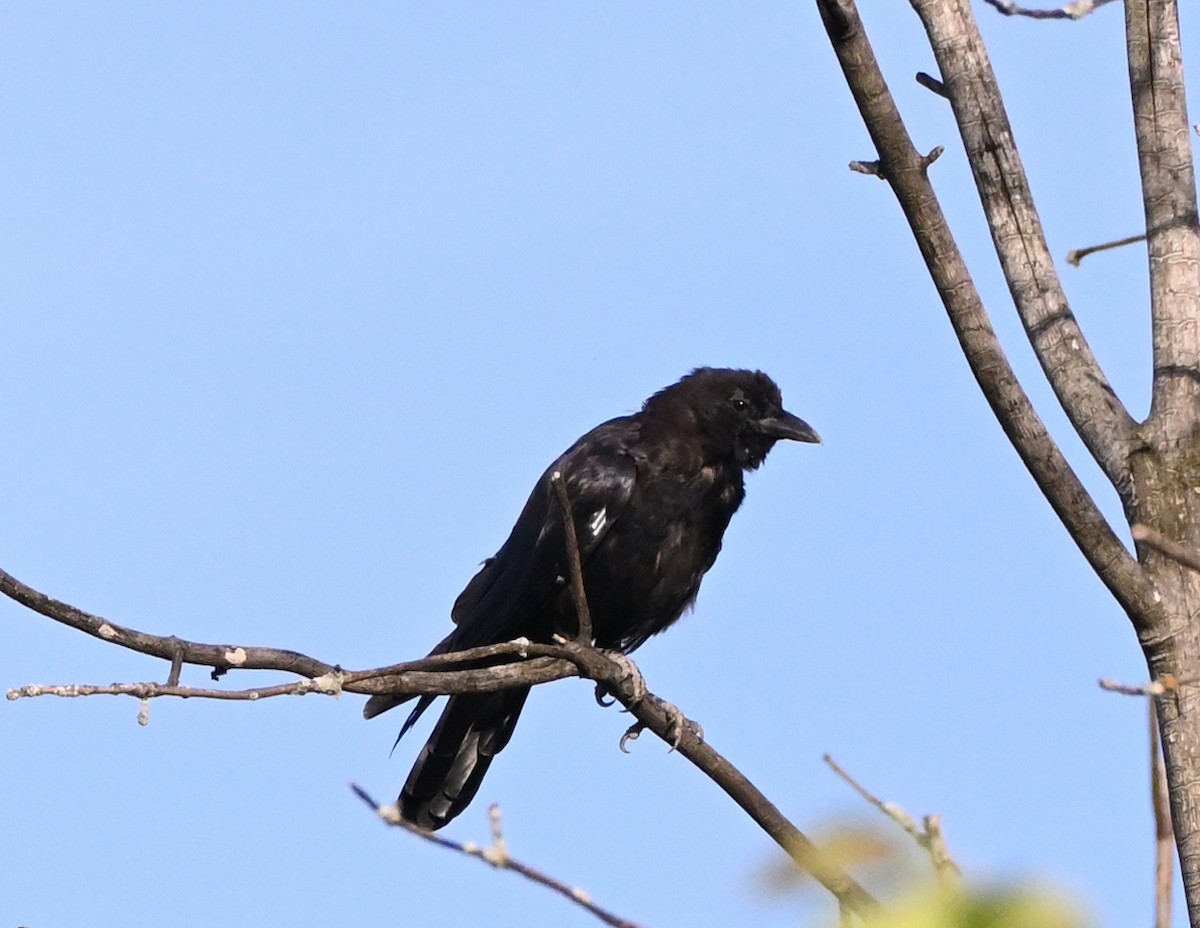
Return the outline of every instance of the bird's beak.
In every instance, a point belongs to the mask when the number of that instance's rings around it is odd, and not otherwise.
[[[786,439],[810,443],[820,443],[821,439],[817,431],[801,419],[785,410],[781,410],[779,414],[758,420],[757,425],[759,431],[768,436],[778,439]]]

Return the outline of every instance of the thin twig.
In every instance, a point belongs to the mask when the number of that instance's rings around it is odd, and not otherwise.
[[[431,656],[372,669],[352,671],[293,650],[268,647],[202,643],[171,636],[156,635],[122,625],[50,597],[0,570],[0,593],[42,615],[111,644],[172,662],[167,685],[134,683],[113,686],[158,688],[136,698],[167,696],[247,700],[321,690],[307,682],[340,673],[342,690],[367,695],[382,693],[407,694],[437,694],[490,691],[578,675],[575,664],[556,646],[534,643],[524,638],[499,644]],[[229,691],[178,686],[176,668],[185,664],[215,668],[213,679],[231,669],[283,671],[306,678],[291,684]],[[70,684],[55,686],[30,686],[8,691],[8,699],[39,695],[65,695],[57,690],[74,686],[81,690],[70,695],[99,694],[135,695],[97,687]],[[460,676],[431,672],[468,662],[497,665],[457,672]]]
[[[936,872],[941,880],[946,883],[955,881],[961,877],[961,870],[950,856],[941,828],[939,814],[927,814],[922,820],[926,838],[926,847]]]
[[[918,826],[914,818],[898,804],[881,800],[863,786],[828,754],[824,754],[822,759],[833,771],[865,800],[905,831],[929,856],[935,872],[940,880],[947,882],[957,881],[961,875],[960,869],[949,854],[940,827],[940,818],[936,815],[928,815],[923,818],[923,826]]]
[[[1147,235],[1143,234],[1131,236],[1079,249],[1071,249],[1066,256],[1066,261],[1073,266],[1078,267],[1083,258],[1093,253],[1125,246],[1145,240]]]
[[[1035,19],[1061,19],[1078,20],[1088,15],[1098,8],[1112,1],[1110,0],[1076,0],[1057,9],[1043,9],[1023,7],[1009,0],[984,0],[1004,15],[1025,17]]]
[[[1177,695],[1178,691],[1182,686],[1200,682],[1200,677],[1193,676],[1181,677],[1168,673],[1161,677],[1144,684],[1127,684],[1108,678],[1102,678],[1097,682],[1101,688],[1107,691],[1125,695],[1145,697],[1149,696],[1158,697],[1169,693]]]
[[[592,639],[592,622],[584,588],[580,550],[570,502],[564,479],[559,471],[555,471],[551,476],[551,482],[556,496],[565,535],[571,590],[577,617],[578,628],[577,637],[579,641],[590,643]]]
[[[545,873],[510,856],[503,838],[499,806],[493,803],[488,810],[492,843],[486,847],[470,842],[460,843],[430,831],[423,830],[403,820],[394,804],[380,805],[363,789],[352,782],[349,788],[388,825],[401,828],[422,839],[436,845],[483,861],[497,869],[511,870],[535,883],[546,887],[583,908],[613,928],[640,928],[637,924],[616,915],[594,903],[583,889],[570,887]]]
[[[352,672],[336,672],[283,684],[241,689],[221,689],[162,684],[154,682],[119,683],[106,685],[76,684],[29,684],[8,689],[5,696],[9,700],[44,696],[75,697],[102,695],[130,696],[142,700],[163,697],[193,698],[235,701],[255,701],[274,697],[303,695],[314,693],[337,697],[344,691],[359,691],[359,687],[351,685],[354,681],[378,676],[379,670]],[[411,695],[441,695],[492,692],[520,685],[534,685],[579,675],[578,668],[568,659],[553,657],[540,657],[525,661],[476,669],[408,672],[386,691]]]
[[[109,643],[174,662],[178,658],[182,663],[213,668],[219,672],[235,669],[256,669],[285,671],[308,677],[316,677],[334,670],[335,666],[293,651],[262,647],[197,643],[168,636],[153,635],[112,622],[100,616],[89,613],[39,592],[0,569],[0,592],[30,609],[63,624]]]
[[[174,649],[171,659],[171,664],[166,683],[170,686],[174,686],[179,684],[183,663],[183,650],[179,645],[178,639],[175,639],[172,635],[171,639]]]
[[[1149,704],[1151,802],[1155,826],[1155,872],[1154,928],[1169,928],[1171,919],[1174,846],[1174,833],[1172,824],[1166,773],[1160,744],[1157,705],[1152,699]]]
[[[948,99],[947,91],[943,82],[939,79],[932,76],[925,72],[919,71],[915,74],[915,79],[917,83],[939,96]]]
[[[1173,559],[1195,571],[1200,571],[1200,554],[1190,547],[1167,537],[1160,532],[1142,523],[1135,523],[1131,528],[1131,533],[1134,540],[1142,543]]]

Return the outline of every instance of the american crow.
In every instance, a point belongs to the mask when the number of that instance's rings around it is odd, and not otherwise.
[[[610,420],[580,438],[542,474],[503,547],[487,560],[456,600],[451,613],[456,628],[430,652],[436,654],[502,642],[523,636],[547,643],[555,633],[574,636],[578,625],[567,579],[565,535],[550,479],[560,471],[570,498],[596,646],[628,653],[676,621],[695,598],[703,576],[717,557],[728,522],[744,498],[743,472],[758,468],[778,439],[819,442],[819,436],[807,423],[783,409],[780,390],[768,376],[758,371],[700,368],[649,398],[639,413]],[[474,797],[493,758],[508,743],[530,688],[525,687],[484,694],[451,696],[398,797],[402,818],[427,829],[440,828],[460,813]],[[363,707],[368,719],[407,700],[409,696],[375,695]],[[434,699],[422,696],[401,730],[402,737]]]

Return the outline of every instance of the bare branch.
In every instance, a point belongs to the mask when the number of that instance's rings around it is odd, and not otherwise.
[[[1158,697],[1168,693],[1177,694],[1180,687],[1194,683],[1200,682],[1200,678],[1192,677],[1179,678],[1172,674],[1168,674],[1144,684],[1127,684],[1107,678],[1098,679],[1098,685],[1105,690],[1123,695],[1138,696],[1144,697],[1149,696]]]
[[[589,635],[570,641],[561,638],[563,650],[576,661],[581,674],[607,688],[637,721],[620,740],[620,749],[643,729],[649,729],[698,767],[724,790],[803,869],[809,873],[838,899],[839,905],[863,917],[879,910],[878,902],[840,866],[826,855],[792,823],[738,770],[704,741],[702,730],[687,720],[676,706],[648,692],[641,672],[627,655],[600,651],[593,646]],[[568,547],[574,549],[570,558],[571,583],[581,628],[588,613],[578,546],[570,544],[573,531],[568,533]],[[556,486],[565,523],[571,522],[569,498],[558,474]]]
[[[101,685],[75,684],[43,685],[31,684],[7,690],[6,697],[10,701],[47,695],[68,698],[98,695],[113,695],[128,696],[142,700],[167,696],[185,698],[200,698],[249,701],[281,695],[303,695],[312,691],[332,695],[341,691],[326,678],[300,680],[286,684],[251,689],[229,690],[183,686],[148,682]]]
[[[1154,928],[1169,928],[1171,920],[1172,898],[1172,877],[1174,853],[1174,832],[1172,824],[1166,773],[1159,738],[1159,725],[1156,701],[1150,700],[1148,706],[1150,739],[1149,740],[1151,790],[1151,801],[1155,827],[1155,877]]]
[[[735,767],[689,726],[685,726],[675,747],[677,751],[698,767],[729,795],[798,865],[811,874],[844,905],[861,917],[878,911],[878,902],[781,813],[777,807]],[[669,745],[673,739],[675,718],[662,700],[648,693],[645,698],[625,708],[646,728],[652,731]]]
[[[318,677],[269,686],[230,690],[144,682],[103,685],[73,684],[40,685],[30,684],[8,690],[5,698],[12,700],[50,695],[68,698],[97,695],[122,695],[144,700],[161,697],[197,698],[238,701],[255,701],[266,698],[313,693],[338,697],[343,690],[358,693],[376,690],[378,686],[363,686],[360,681],[388,680],[384,692],[408,695],[441,695],[492,692],[519,686],[535,685],[578,675],[578,669],[568,660],[551,657],[540,657],[486,668],[433,671],[407,671],[402,675],[390,675],[394,667],[352,672],[335,671]]]
[[[1002,269],[1019,316],[1039,362],[1070,422],[1127,505],[1131,497],[1131,479],[1127,450],[1136,424],[1110,386],[1072,313],[1051,256],[986,50],[967,0],[914,0],[913,4],[926,29],[957,122]]]
[[[120,625],[42,594],[0,570],[0,591],[40,613],[107,642],[173,662],[167,684],[145,683],[115,684],[109,687],[78,684],[32,685],[7,691],[9,700],[35,696],[129,695],[141,699],[168,696],[239,700],[327,691],[313,682],[337,676],[341,690],[362,694],[390,693],[412,695],[489,692],[521,685],[532,685],[579,675],[576,666],[561,647],[521,640],[431,656],[378,668],[351,671],[292,650],[256,646],[216,645],[193,642],[173,636],[158,636]],[[292,683],[239,690],[224,690],[179,686],[176,665],[215,666],[214,679],[229,669],[274,670],[297,674],[306,678]],[[495,662],[494,666],[455,671],[457,663]]]
[[[939,96],[948,99],[948,95],[944,84],[938,79],[925,72],[917,72],[915,76],[917,83]]]
[[[1187,567],[1195,571],[1200,571],[1200,554],[1189,546],[1175,541],[1167,537],[1160,532],[1142,523],[1135,523],[1131,528],[1131,533],[1134,540],[1142,543],[1172,558]]]
[[[1143,241],[1147,238],[1145,234],[1139,234],[1079,249],[1073,249],[1066,254],[1066,261],[1074,267],[1078,267],[1084,257],[1094,253],[1117,248]]]
[[[231,669],[259,669],[284,671],[312,678],[333,671],[335,667],[294,651],[263,647],[208,644],[186,641],[169,636],[156,636],[126,627],[81,610],[32,589],[0,569],[0,592],[27,607],[49,618],[107,642],[169,661],[215,668],[217,675]]]
[[[171,637],[155,636],[120,626],[39,593],[0,570],[0,590],[38,612],[114,644],[182,663],[231,668],[281,670],[303,674],[302,668],[317,670],[308,679],[280,685],[235,691],[183,687],[176,684],[140,683],[103,686],[72,685],[26,687],[8,691],[8,699],[39,695],[127,695],[143,701],[160,696],[253,700],[274,696],[318,692],[444,694],[487,691],[529,685],[579,674],[604,686],[646,727],[687,757],[740,805],[780,846],[850,909],[862,915],[878,909],[878,902],[834,862],[830,861],[733,765],[703,741],[696,727],[679,724],[680,713],[669,703],[645,691],[635,664],[623,655],[612,657],[584,642],[570,641],[560,645],[534,643],[525,639],[361,671],[347,671],[299,653],[280,649],[206,645]],[[455,669],[456,664],[506,658],[517,662],[481,668]]]
[[[1174,0],[1148,0],[1125,3],[1127,52],[1148,244],[1154,376],[1150,421],[1161,427],[1163,437],[1171,442],[1192,436],[1196,425],[1196,404],[1200,394],[1200,242],[1197,232],[1197,198],[1188,123],[1177,8]]]
[[[862,161],[856,160],[850,162],[848,166],[851,171],[862,174],[877,177],[882,180],[885,179],[879,161]]]
[[[864,787],[837,763],[828,753],[822,759],[835,773],[869,803],[894,822],[911,837],[929,856],[938,878],[944,882],[956,882],[961,876],[961,870],[949,855],[940,828],[940,818],[936,815],[928,815],[924,817],[922,826],[918,826],[915,820],[898,804],[882,801]]]
[[[497,869],[509,870],[550,889],[596,916],[605,924],[617,928],[639,928],[638,924],[622,918],[597,905],[583,889],[570,887],[545,873],[510,856],[502,834],[499,805],[492,803],[488,810],[492,843],[487,847],[472,843],[460,843],[433,832],[421,829],[403,820],[395,804],[380,805],[364,790],[352,782],[349,788],[388,825],[400,828],[430,843],[482,861]]]
[[[961,876],[961,870],[950,856],[941,828],[939,814],[932,813],[924,816],[922,820],[928,852],[936,872],[941,880],[945,883],[957,881]]]
[[[910,225],[970,367],[996,417],[1041,490],[1097,574],[1136,624],[1142,625],[1163,613],[1150,582],[1116,535],[1048,433],[1006,359],[925,172],[921,158],[912,143],[872,51],[853,0],[818,0],[818,7],[847,80],[879,155],[884,175],[893,190]],[[1068,330],[1056,322],[1052,328],[1061,334]],[[1111,409],[1105,421],[1118,417]],[[1125,467],[1114,464],[1114,473]]]
[[[1040,9],[1023,7],[1010,0],[984,0],[1004,15],[1018,16],[1036,19],[1063,19],[1078,20],[1090,14],[1096,9],[1108,3],[1112,0],[1076,0],[1057,9]]]
[[[555,471],[550,478],[557,501],[566,540],[566,549],[570,578],[570,587],[578,621],[577,639],[584,642],[592,642],[592,622],[584,588],[580,551],[568,493],[561,473]]]

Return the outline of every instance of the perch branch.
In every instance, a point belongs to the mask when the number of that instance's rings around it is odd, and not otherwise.
[[[492,841],[487,847],[470,842],[464,843],[451,840],[435,833],[418,828],[402,819],[395,804],[379,805],[364,789],[351,782],[351,790],[388,825],[401,828],[429,843],[481,860],[494,868],[512,871],[539,885],[546,887],[585,909],[606,924],[615,928],[640,928],[637,924],[622,918],[597,905],[583,889],[570,887],[545,873],[512,857],[509,853],[502,834],[499,805],[492,803],[488,810]]]
[[[880,157],[884,173],[910,225],[968,363],[995,416],[1037,484],[1088,561],[1125,611],[1140,624],[1162,615],[1162,604],[1155,602],[1153,586],[1112,529],[1049,434],[1007,361],[943,214],[918,153],[909,136],[875,58],[853,0],[818,0],[818,7],[849,86]]]
[[[483,692],[577,676],[578,671],[563,649],[555,645],[533,643],[526,639],[432,656],[372,669],[350,671],[293,650],[254,646],[204,644],[170,636],[160,636],[123,626],[42,594],[0,570],[0,592],[41,614],[107,642],[172,662],[167,685],[152,683],[115,684],[110,687],[72,684],[52,686],[31,685],[8,691],[9,700],[38,695],[80,696],[85,695],[129,695],[141,699],[166,696],[243,700],[327,690],[313,683],[337,675],[341,690],[362,694],[390,693],[415,695]],[[178,670],[183,664],[215,668],[214,679],[230,669],[283,671],[306,678],[286,684],[240,690],[217,690],[176,685]],[[497,666],[455,670],[457,664],[485,661]]]
[[[42,685],[31,684],[9,689],[5,696],[10,700],[43,696],[76,697],[98,695],[120,695],[143,699],[162,697],[197,698],[239,701],[253,701],[272,697],[313,693],[336,696],[345,691],[360,693],[378,688],[361,686],[359,681],[375,681],[385,677],[390,681],[385,692],[409,695],[441,695],[490,692],[520,686],[535,685],[578,675],[578,669],[568,659],[541,657],[525,661],[477,669],[430,671],[407,671],[400,675],[395,675],[395,666],[365,671],[336,672],[283,684],[242,689],[217,689],[145,682],[103,685],[73,684]]]
[[[269,696],[313,692],[448,694],[522,686],[579,674],[605,686],[634,716],[640,725],[672,744],[741,806],[778,844],[838,898],[841,904],[862,915],[878,909],[878,903],[842,869],[827,859],[737,768],[702,740],[693,726],[680,725],[678,711],[637,684],[641,676],[628,658],[615,659],[585,643],[570,641],[560,645],[534,643],[525,639],[361,671],[347,671],[297,652],[271,648],[200,644],[169,636],[155,636],[122,626],[45,596],[0,570],[0,591],[39,613],[108,642],[175,662],[226,669],[234,668],[280,670],[311,678],[289,684],[227,693],[168,684],[116,684],[106,687],[69,686],[19,688],[9,693],[9,699],[38,694],[68,695],[101,694],[128,695],[143,701],[154,696],[179,696],[255,700]],[[457,670],[457,663],[513,658],[517,663]]]
[[[706,743],[698,726],[687,721],[677,707],[647,691],[641,673],[627,655],[602,652],[591,645],[590,637],[563,642],[563,647],[576,661],[581,674],[605,687],[637,721],[621,740],[621,745],[644,729],[649,729],[698,767],[730,796],[800,867],[808,872],[837,898],[840,906],[864,917],[878,911],[878,902],[840,866],[830,859],[733,765]],[[581,561],[573,532],[568,532],[570,579],[581,626],[589,613],[583,581]],[[569,522],[570,502],[563,486],[559,500]]]

